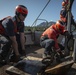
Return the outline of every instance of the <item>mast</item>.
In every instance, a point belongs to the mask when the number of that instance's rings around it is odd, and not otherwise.
[[[71,22],[72,12],[71,14],[72,5],[74,1],[75,0],[68,0],[68,4],[67,9],[68,13],[67,11],[68,15],[67,22],[67,29],[70,34],[71,34]]]
[[[72,5],[74,1],[75,0],[63,0],[69,3],[68,4],[66,8],[67,14],[67,29],[69,33],[70,35],[71,33],[71,28],[72,22],[71,24],[72,12],[71,14]],[[66,56],[70,54],[70,51],[68,49],[68,39],[66,35],[65,40],[65,50]]]

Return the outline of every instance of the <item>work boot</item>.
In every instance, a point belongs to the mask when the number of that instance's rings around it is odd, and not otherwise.
[[[45,54],[44,52],[43,57],[42,63],[45,64],[49,65],[50,64],[53,62],[53,55],[49,54]]]
[[[45,53],[44,53],[42,57],[44,58],[42,59],[47,58],[47,55]]]
[[[61,57],[59,53],[58,52],[55,56],[57,63],[61,63]]]
[[[61,58],[64,58],[66,56],[60,51],[59,53]]]

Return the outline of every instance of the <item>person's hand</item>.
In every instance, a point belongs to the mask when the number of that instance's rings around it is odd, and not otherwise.
[[[59,49],[57,52],[58,55],[62,58],[66,57],[65,56],[65,53],[63,52],[61,52],[63,51]]]
[[[56,52],[60,52],[61,51],[59,47],[57,50],[56,48]]]
[[[73,35],[68,32],[65,32],[65,36],[67,36],[67,38],[73,37]]]

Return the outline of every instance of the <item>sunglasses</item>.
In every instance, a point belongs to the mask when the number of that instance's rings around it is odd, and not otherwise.
[[[26,14],[22,14],[22,16],[26,17],[28,15]]]

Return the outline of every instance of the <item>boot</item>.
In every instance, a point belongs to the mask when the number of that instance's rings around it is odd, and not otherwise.
[[[60,51],[59,53],[61,58],[64,58],[66,56]]]
[[[61,63],[61,57],[59,53],[58,52],[55,56],[56,61],[57,63]]]
[[[45,64],[49,65],[50,64],[53,62],[54,58],[53,54],[48,54],[44,53],[43,56],[43,58],[42,63]]]

